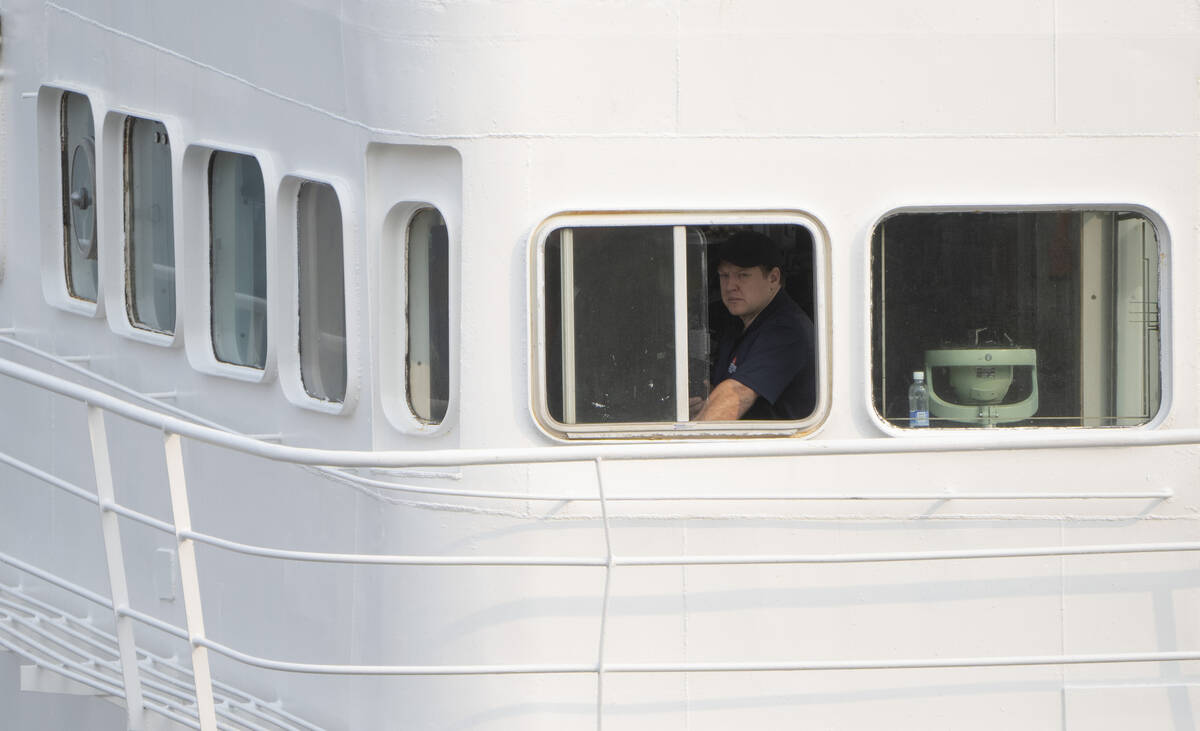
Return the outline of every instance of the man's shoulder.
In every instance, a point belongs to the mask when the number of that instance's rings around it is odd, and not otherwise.
[[[800,305],[784,292],[780,292],[781,301],[771,311],[763,324],[773,330],[787,332],[794,332],[803,336],[811,335],[814,327],[810,318]]]

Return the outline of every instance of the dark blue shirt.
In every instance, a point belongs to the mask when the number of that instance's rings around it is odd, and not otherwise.
[[[711,384],[714,388],[726,378],[731,378],[753,390],[758,396],[753,405],[741,418],[759,420],[798,420],[809,416],[815,408],[816,374],[814,327],[806,313],[782,289],[746,329],[739,318],[733,317],[721,335],[711,373]]]

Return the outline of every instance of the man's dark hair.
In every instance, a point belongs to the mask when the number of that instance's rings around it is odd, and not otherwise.
[[[712,261],[712,266],[726,261],[737,266],[747,268],[757,266],[763,271],[764,275],[769,275],[771,269],[779,267],[782,275],[783,255],[777,244],[769,236],[749,229],[734,234],[718,245]]]

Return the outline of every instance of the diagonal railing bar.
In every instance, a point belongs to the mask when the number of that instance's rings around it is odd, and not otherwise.
[[[177,539],[177,548],[187,627],[191,649],[191,655],[198,714],[202,731],[213,731],[217,728],[211,674],[206,647],[197,642],[204,639],[205,633],[194,541],[182,534],[191,529],[191,522],[181,438],[178,434],[166,433],[163,438],[167,466],[169,491]]]
[[[604,688],[606,665],[607,630],[610,607],[610,596],[614,562],[613,543],[606,496],[602,458],[594,459],[597,490],[600,504],[605,548],[605,565],[603,591],[601,610],[599,621],[597,660],[597,700],[596,704],[597,724],[597,731],[603,731],[604,711]]]
[[[58,645],[73,654],[79,654],[75,649],[67,646],[59,639],[50,634],[36,622],[10,617],[10,621],[23,627],[28,631],[18,640],[34,648],[50,660],[51,664],[39,663],[39,667],[53,671],[55,663],[70,667],[102,683],[108,682],[112,688],[121,687],[122,666],[119,661],[104,662],[93,659],[83,660],[69,658],[61,652],[49,648],[46,642]],[[183,684],[168,683],[158,679],[145,678],[142,682],[146,690],[146,697],[161,707],[170,708],[185,715],[194,714],[194,705],[191,701],[192,695],[190,688],[182,694],[179,689]],[[241,720],[229,713],[223,713],[217,710],[229,720]],[[249,723],[250,728],[266,731],[266,727]],[[36,635],[42,637],[43,642],[35,642],[29,638]],[[4,631],[4,627],[0,626],[0,631]]]
[[[112,649],[117,643],[116,636],[101,630],[93,624],[80,620],[37,598],[14,591],[12,587],[0,583],[0,593],[18,597],[20,604],[0,598],[0,607],[7,606],[17,611],[25,612],[34,610],[52,615],[51,621],[57,631],[78,638],[82,644],[94,647],[108,656],[117,657],[118,653]],[[319,728],[275,705],[264,703],[259,699],[246,695],[229,685],[214,681],[213,686],[228,696],[244,699],[236,701],[227,697],[217,707],[217,714],[235,721],[237,719],[222,709],[222,705],[251,714],[265,722],[279,725],[279,718],[299,728],[319,731]],[[145,676],[158,679],[146,683],[147,687],[159,688],[171,695],[179,695],[179,689],[184,689],[189,699],[195,694],[189,671],[161,657],[139,649],[139,663]],[[119,610],[124,614],[147,625],[183,640],[188,640],[187,631],[134,610]],[[184,675],[188,680],[153,669],[157,666],[170,667],[172,672]],[[194,714],[194,705],[188,701],[185,712]],[[55,667],[45,667],[53,672]],[[218,725],[227,728],[225,724]]]
[[[120,535],[118,516],[104,508],[104,504],[114,504],[116,500],[103,411],[90,405],[87,410],[87,419],[100,515],[101,530],[112,598],[114,606],[114,616],[121,659],[122,677],[125,690],[127,722],[130,731],[141,731],[144,725],[142,690],[132,621],[121,615],[119,610],[130,605],[129,593]]]
[[[120,682],[107,680],[102,676],[94,671],[88,663],[76,661],[38,647],[38,652],[46,653],[46,658],[23,647],[18,643],[0,636],[0,646],[41,668],[76,682],[102,694],[125,699],[124,690]],[[175,721],[197,729],[196,721],[185,715],[188,711],[186,707],[162,698],[156,693],[147,693],[143,699],[145,706]],[[28,641],[22,638],[21,642],[30,645]]]
[[[114,653],[111,647],[95,637],[76,630],[61,620],[57,622],[38,617],[39,622],[37,631],[46,632],[41,625],[46,622],[52,625],[55,631],[96,651],[113,658],[112,662],[119,662],[119,653]],[[0,610],[6,610],[12,620],[26,626],[23,620],[14,613],[38,616],[27,607],[9,599],[0,598]],[[65,649],[76,653],[79,646],[68,644],[68,640],[62,637],[53,640]],[[97,663],[105,663],[105,660],[96,660]]]

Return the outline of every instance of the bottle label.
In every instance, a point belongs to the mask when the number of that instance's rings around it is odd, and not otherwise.
[[[919,411],[915,410],[910,412],[910,418],[909,427],[929,427],[929,416],[928,411],[921,410]]]

